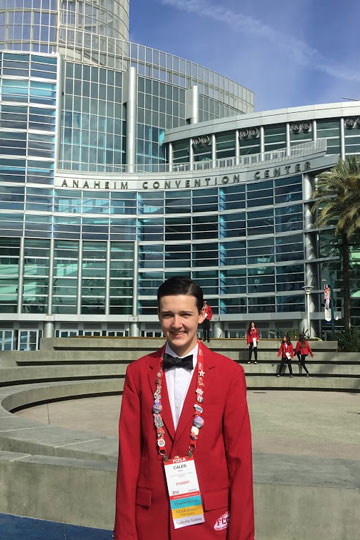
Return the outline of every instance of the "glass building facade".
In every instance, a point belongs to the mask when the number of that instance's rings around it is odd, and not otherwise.
[[[322,332],[322,279],[333,279],[340,289],[341,270],[331,230],[316,231],[311,218],[311,196],[317,173],[335,164],[339,156],[360,153],[360,107],[353,103],[254,113],[254,94],[243,86],[190,61],[128,41],[129,1],[5,0],[0,7],[0,350],[37,349],[40,336],[95,335],[158,335],[156,289],[170,275],[187,275],[200,283],[214,312],[213,333],[217,336],[242,336],[250,319],[257,321],[263,336],[273,335],[305,324],[305,284],[313,287],[309,308],[315,331]],[[355,290],[353,302],[354,321],[359,319],[359,306]]]

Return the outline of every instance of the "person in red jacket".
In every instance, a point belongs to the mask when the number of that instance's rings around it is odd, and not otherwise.
[[[307,377],[311,376],[305,364],[305,361],[308,354],[310,354],[313,359],[313,353],[310,346],[308,342],[303,334],[299,335],[299,340],[296,345],[295,353],[297,354],[299,361],[300,364],[304,369],[306,373],[306,377]]]
[[[290,377],[293,377],[291,361],[294,355],[294,351],[290,336],[287,335],[283,337],[277,356],[282,358],[281,359],[279,370],[276,376],[280,377],[284,368],[285,368],[285,363],[287,363],[290,375]]]
[[[251,321],[247,331],[247,343],[249,347],[249,351],[248,364],[251,364],[252,352],[254,352],[254,358],[255,356],[254,364],[257,364],[257,350],[259,339],[259,334],[258,330],[254,321]]]
[[[114,539],[119,540],[254,540],[252,460],[250,424],[246,399],[246,388],[244,370],[237,362],[210,350],[197,338],[198,325],[203,321],[203,294],[201,288],[189,278],[173,277],[163,283],[158,290],[158,316],[166,341],[161,349],[129,364],[125,380],[119,425],[119,448]]]
[[[204,319],[202,324],[203,332],[203,339],[204,343],[206,341],[210,342],[210,322],[212,318],[213,314],[211,306],[209,304],[208,305],[206,300],[204,300],[202,310],[204,315]]]

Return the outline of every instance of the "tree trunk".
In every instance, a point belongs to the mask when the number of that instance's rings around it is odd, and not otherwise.
[[[348,239],[345,233],[342,233],[342,254],[343,276],[344,305],[344,326],[345,330],[350,330],[350,267],[350,248]]]

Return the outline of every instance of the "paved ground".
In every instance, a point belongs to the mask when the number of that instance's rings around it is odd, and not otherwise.
[[[297,485],[301,485],[302,474],[306,479],[311,475],[316,486],[316,471],[320,474],[320,485],[324,484],[324,473],[329,482],[333,482],[335,466],[339,477],[347,487],[351,484],[352,476],[356,476],[360,459],[360,394],[328,392],[278,391],[266,391],[254,390],[247,393],[252,426],[255,466],[259,472],[255,478],[266,483],[269,479],[261,477],[261,471],[269,473],[274,467],[280,475],[282,466],[286,469],[284,473],[289,483],[287,460],[290,460],[293,471],[291,477]],[[120,396],[112,396],[67,401],[38,406],[18,412],[19,416],[30,418],[46,424],[51,424],[116,437],[119,412],[121,400]],[[22,538],[29,540],[111,540],[111,532],[0,514],[0,540],[15,540]],[[294,460],[300,465],[294,467]]]
[[[252,426],[254,452],[265,453],[360,460],[360,394],[329,392],[279,391],[255,391],[248,391],[248,400]],[[110,396],[52,403],[17,412],[19,416],[31,418],[40,422],[67,427],[75,430],[80,429],[116,437],[119,411],[121,400],[120,396]]]
[[[0,538],[3,540],[17,540],[21,539],[28,540],[111,540],[113,534],[109,531],[75,526],[27,518],[22,518],[15,516],[0,514]]]

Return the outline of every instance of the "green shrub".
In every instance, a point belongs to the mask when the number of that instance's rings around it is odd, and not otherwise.
[[[348,330],[344,329],[336,333],[336,338],[338,342],[339,351],[344,352],[360,352],[360,333],[358,329],[354,328]]]

